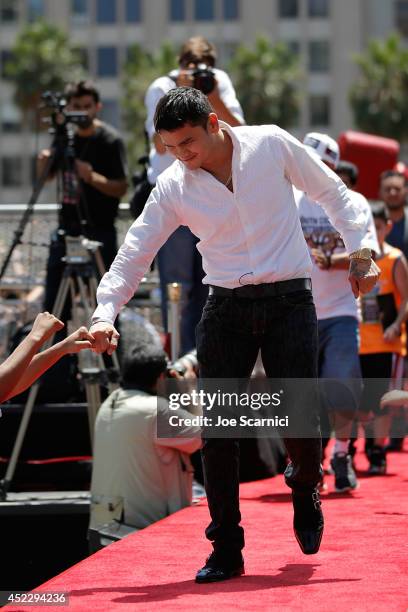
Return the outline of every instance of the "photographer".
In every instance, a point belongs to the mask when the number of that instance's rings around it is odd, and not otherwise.
[[[244,123],[243,113],[229,76],[223,71],[215,68],[217,56],[215,47],[200,35],[189,39],[182,46],[178,60],[179,69],[157,79],[148,88],[145,98],[147,113],[146,130],[151,140],[151,146],[149,159],[148,179],[153,188],[160,173],[170,166],[174,159],[166,150],[154,128],[154,115],[157,104],[161,97],[174,87],[189,86],[202,90],[207,96],[214,110],[220,119],[232,126],[238,126]],[[203,273],[201,255],[196,249],[197,239],[186,226],[180,226],[170,237],[160,250],[157,257],[162,297],[162,315],[164,327],[167,331],[167,284],[173,282],[181,282],[183,287],[183,301],[181,317],[181,349],[182,355],[195,347],[195,328],[199,320],[208,292],[206,286],[202,284]]]
[[[77,191],[70,200],[67,196],[64,172],[62,178],[62,204],[59,212],[58,231],[53,235],[47,267],[45,306],[46,310],[52,310],[64,267],[61,260],[65,253],[64,233],[70,236],[85,234],[87,238],[102,242],[101,253],[105,267],[108,269],[116,254],[117,246],[115,223],[120,199],[127,191],[125,150],[122,140],[114,128],[99,120],[97,116],[102,107],[99,92],[91,81],[81,81],[67,87],[65,93],[67,101],[67,111],[86,112],[88,117],[78,125],[74,136],[75,166],[77,176],[71,177],[74,183],[78,180]],[[51,154],[49,149],[42,150],[38,158],[37,169],[40,174]],[[58,156],[51,169],[49,178],[53,178],[59,169],[61,160]]]
[[[167,367],[167,357],[160,345],[147,338],[145,330],[141,326],[134,332],[134,343],[125,354],[122,386],[111,394],[99,409],[95,425],[95,439],[91,488],[91,510],[90,529],[98,529],[103,525],[114,520],[123,521],[127,525],[140,529],[190,504],[192,500],[192,485],[193,471],[189,455],[201,447],[200,427],[184,425],[178,429],[178,433],[188,437],[159,438],[157,434],[158,411],[166,419],[170,413],[167,402],[157,398],[157,383],[165,374]],[[182,409],[170,412],[182,418],[191,414]]]

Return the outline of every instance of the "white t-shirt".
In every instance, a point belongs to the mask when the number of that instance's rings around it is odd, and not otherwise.
[[[161,97],[177,86],[175,81],[168,76],[163,76],[155,80],[149,87],[145,96],[145,104],[147,111],[147,118],[145,124],[145,128],[151,141],[155,133],[154,124],[154,116],[157,104]],[[221,99],[230,112],[239,120],[243,123],[243,112],[230,78],[224,71],[214,68],[219,94]],[[152,142],[149,157],[148,180],[154,186],[159,175],[173,163],[174,157],[167,153],[160,155],[156,150]]]
[[[351,316],[359,318],[358,303],[353,294],[348,279],[348,269],[333,269],[323,270],[313,263],[312,276],[312,285],[318,320],[341,316]],[[325,254],[342,253],[346,250],[341,236],[331,223],[326,213],[320,205],[308,198],[306,194],[295,189],[295,198],[298,206],[300,219],[305,239],[310,250],[314,248],[321,248]],[[365,246],[379,253],[375,227],[369,203],[362,194],[349,190],[349,196],[355,207],[364,212],[366,219],[366,235]]]

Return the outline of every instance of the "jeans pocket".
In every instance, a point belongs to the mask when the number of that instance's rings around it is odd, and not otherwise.
[[[294,307],[307,307],[314,306],[313,295],[310,290],[301,290],[299,291],[293,292],[280,296],[280,298],[283,302],[289,306]]]

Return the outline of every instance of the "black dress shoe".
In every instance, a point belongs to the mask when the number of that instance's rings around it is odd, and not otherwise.
[[[318,489],[317,488],[307,492],[292,491],[292,497],[294,512],[294,530],[297,541],[301,549],[304,554],[315,554],[318,552],[322,538],[324,526],[324,521]]]
[[[243,557],[241,555],[239,560],[234,563],[225,561],[220,559],[214,551],[208,558],[204,567],[199,570],[196,575],[195,580],[198,583],[208,583],[221,581],[245,574]]]

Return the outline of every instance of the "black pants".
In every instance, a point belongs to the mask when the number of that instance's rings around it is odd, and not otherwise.
[[[285,295],[256,299],[210,296],[204,308],[202,317],[196,331],[198,358],[201,378],[249,378],[260,350],[266,374],[269,378],[317,378],[317,323],[312,294],[308,289]],[[204,476],[211,520],[206,530],[206,537],[213,542],[214,549],[232,557],[245,546],[243,528],[239,525],[241,518],[239,507],[239,442],[235,439],[205,438],[202,451]],[[321,444],[317,403],[311,416],[314,430],[313,435],[307,438],[285,438],[285,444],[291,460],[284,474],[287,485],[296,490],[309,490],[316,486],[321,476]]]

